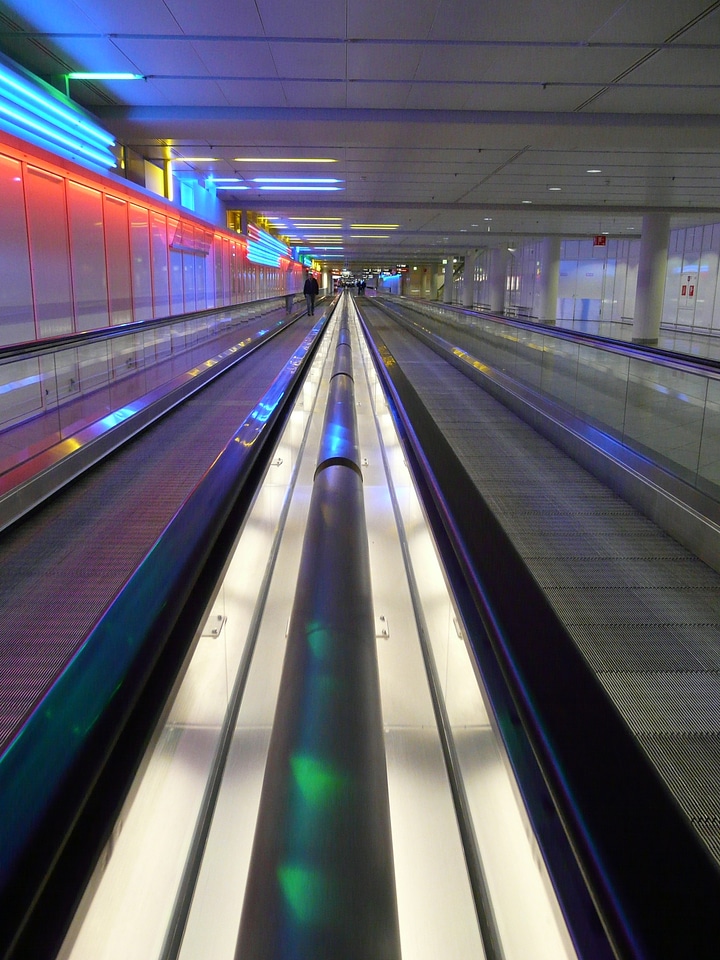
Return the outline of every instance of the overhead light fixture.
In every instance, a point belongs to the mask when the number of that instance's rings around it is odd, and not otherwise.
[[[558,192],[562,190],[562,188],[557,186],[550,186],[549,188],[548,186],[548,191],[554,192]]]
[[[199,163],[200,162],[221,162],[224,158],[216,157],[175,157],[171,159],[174,162]]]
[[[125,72],[71,72],[65,75],[68,80],[144,80],[147,78],[142,74],[131,73]]]
[[[395,229],[399,228],[400,224],[386,224],[376,223],[374,224],[351,224],[351,229]]]
[[[235,162],[260,163],[274,162],[295,163],[334,163],[338,161],[333,158],[297,158],[275,157],[237,157],[232,159]]]
[[[258,189],[268,191],[290,191],[301,192],[324,191],[339,191],[341,188],[337,186],[311,186],[299,184],[294,186],[272,185],[261,185]]]
[[[239,183],[243,182],[242,178],[234,177],[214,177],[211,173],[209,180],[214,183]],[[277,218],[265,218],[269,220],[272,219],[279,219]]]
[[[303,217],[301,218],[291,218],[294,222],[298,223],[333,222],[341,222],[343,217]]]
[[[592,168],[586,170],[586,173],[591,174],[597,174],[602,172],[602,170],[598,168]]]
[[[236,184],[234,185],[220,185],[215,187],[216,191],[226,190],[227,191],[233,191],[246,190],[250,189],[249,186],[241,184]]]
[[[343,181],[336,178],[312,178],[290,177],[255,177],[252,182],[263,184],[326,184],[339,183]]]
[[[533,201],[529,200],[522,200],[521,203],[524,204],[532,204]]]

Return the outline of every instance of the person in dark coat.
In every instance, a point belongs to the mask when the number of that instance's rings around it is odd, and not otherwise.
[[[315,299],[319,292],[319,286],[317,280],[312,273],[308,272],[307,278],[306,278],[303,290],[306,300],[308,315],[312,316],[314,313],[314,309]]]

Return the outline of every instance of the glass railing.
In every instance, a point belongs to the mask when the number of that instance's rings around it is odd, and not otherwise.
[[[106,421],[109,426],[133,414],[130,404],[204,362],[251,332],[259,335],[266,319],[274,323],[291,312],[295,300],[304,302],[302,296],[287,295],[159,321],[131,324],[38,343],[0,349],[0,475],[65,440],[71,445],[73,436],[89,425]]]
[[[563,406],[566,410],[637,452],[655,461],[678,477],[720,500],[720,366],[711,362],[669,355],[625,344],[601,342],[530,324],[494,318],[437,303],[422,303],[422,312],[438,322],[429,324],[436,333],[507,376],[538,391]]]

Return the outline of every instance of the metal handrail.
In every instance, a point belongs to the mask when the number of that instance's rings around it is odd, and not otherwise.
[[[236,952],[238,958],[314,960],[319,957],[341,957],[347,960],[400,960],[400,946],[391,839],[389,804],[368,551],[351,368],[348,363],[349,338],[341,331],[330,388],[282,674],[265,775]]]

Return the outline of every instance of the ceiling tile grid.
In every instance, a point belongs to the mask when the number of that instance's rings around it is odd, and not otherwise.
[[[661,206],[674,210],[674,223],[720,221],[720,110],[720,8],[706,0],[599,0],[591,4],[544,0],[310,0],[302,5],[263,0],[47,0],[0,0],[0,51],[51,82],[70,69],[142,72],[146,81],[71,81],[70,95],[93,112],[125,144],[150,159],[216,155],[216,164],[175,164],[186,176],[267,174],[269,170],[242,165],[233,158],[253,154],[272,158],[269,172],[290,177],[333,176],[342,182],[332,198],[292,191],[278,195],[255,188],[225,199],[261,213],[342,216],[345,222],[387,222],[388,210],[399,225],[391,240],[377,238],[377,249],[422,250],[440,258],[445,248],[501,236],[580,235],[605,229],[623,235],[640,227],[643,212]],[[315,156],[336,160],[325,168],[306,162]],[[364,255],[372,256],[374,241],[362,240]]]

